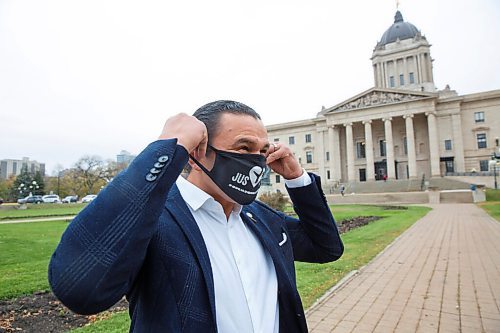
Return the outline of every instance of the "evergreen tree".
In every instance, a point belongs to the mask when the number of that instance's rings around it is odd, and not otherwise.
[[[22,198],[27,196],[30,192],[30,185],[32,185],[32,175],[29,173],[27,164],[23,164],[20,173],[16,178],[11,189],[11,193],[13,194],[15,193],[18,198]]]
[[[43,178],[41,175],[40,171],[36,171],[35,176],[34,175],[33,180],[37,182],[36,183],[38,187],[36,190],[36,194],[41,195],[45,194],[45,183]],[[35,192],[33,192],[33,195],[35,195]]]

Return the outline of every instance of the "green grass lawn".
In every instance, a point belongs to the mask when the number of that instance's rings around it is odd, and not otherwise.
[[[486,202],[479,203],[478,205],[482,208],[490,215],[498,221],[500,221],[500,190],[491,189],[487,189],[486,192]]]
[[[305,308],[309,307],[316,299],[348,273],[363,266],[419,218],[426,214],[429,209],[422,207],[411,207],[407,210],[386,210],[379,206],[359,205],[339,205],[332,208],[337,221],[356,216],[366,216],[373,215],[385,217],[380,220],[342,235],[345,247],[345,253],[339,261],[323,265],[315,264],[297,263],[297,283]],[[67,225],[66,221],[11,224],[0,224],[0,299],[10,298],[31,293],[38,290],[48,290],[47,271],[48,261],[60,238],[61,234]],[[127,331],[130,324],[127,312],[104,316],[106,319],[75,331],[76,332],[122,332]],[[41,213],[45,214],[46,210],[39,208]]]
[[[53,222],[22,223],[12,224],[0,224],[0,299],[10,298],[17,296],[29,294],[36,291],[49,289],[47,278],[47,267],[49,259],[57,244],[63,231],[69,223],[60,221]]]
[[[44,204],[28,204],[26,209],[4,209],[0,210],[0,220],[11,219],[23,218],[40,217],[51,217],[58,216],[75,215],[84,208],[87,204],[76,203],[68,204],[58,204],[46,203]]]
[[[497,190],[493,189],[486,189],[486,201],[493,201],[500,202],[500,189]]]
[[[493,201],[491,202],[485,202],[479,203],[479,206],[484,209],[487,213],[498,221],[500,221],[500,201]]]

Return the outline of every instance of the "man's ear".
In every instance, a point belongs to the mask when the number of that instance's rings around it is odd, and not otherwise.
[[[188,161],[189,165],[191,168],[191,170],[194,170],[201,171],[201,168],[190,158]],[[196,155],[195,157],[195,152],[192,153],[192,154],[194,158],[196,158],[198,161],[198,157]]]

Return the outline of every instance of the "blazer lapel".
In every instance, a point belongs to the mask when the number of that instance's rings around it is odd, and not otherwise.
[[[261,242],[272,258],[276,272],[278,283],[278,298],[280,305],[280,332],[307,332],[307,325],[305,324],[303,308],[298,293],[288,270],[285,266],[285,261],[278,245],[279,241],[276,240],[268,226],[264,222],[257,220],[252,212],[245,208],[242,212],[241,216],[243,221],[249,226]],[[290,325],[290,320],[296,320],[300,326]],[[293,307],[289,306],[293,303]]]
[[[178,224],[185,234],[190,243],[193,248],[202,270],[207,289],[212,312],[213,321],[216,326],[216,322],[215,296],[213,275],[210,261],[207,249],[202,235],[195,220],[180,193],[176,185],[174,184],[170,191],[165,207],[170,211]]]

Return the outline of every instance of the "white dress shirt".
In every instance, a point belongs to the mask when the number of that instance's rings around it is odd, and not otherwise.
[[[217,328],[220,333],[279,333],[279,307],[277,297],[277,279],[273,261],[256,236],[245,224],[240,217],[242,206],[236,205],[227,220],[222,206],[208,194],[180,176],[176,183],[183,198],[187,204],[201,232],[209,255],[214,281]],[[286,181],[287,186],[292,187],[306,186],[312,182],[310,178],[305,171],[302,177],[292,180]]]

